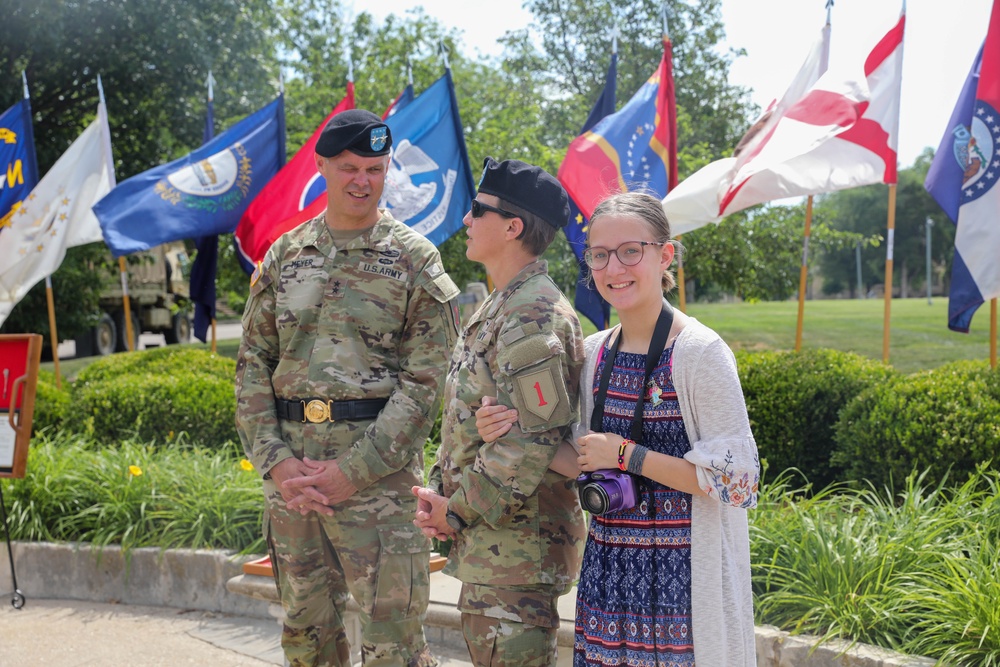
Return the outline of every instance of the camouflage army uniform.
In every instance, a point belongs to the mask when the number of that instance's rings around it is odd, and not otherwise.
[[[467,324],[454,351],[445,389],[445,407],[440,454],[431,474],[430,486],[449,499],[448,507],[468,524],[455,538],[445,571],[464,582],[459,603],[466,639],[476,664],[545,665],[554,663],[556,631],[560,622],[555,600],[570,589],[578,574],[586,535],[575,482],[547,469],[577,416],[578,383],[583,357],[581,329],[575,311],[548,276],[545,261],[529,263],[500,293],[493,292]],[[492,443],[484,443],[477,433],[474,414],[484,396],[498,396],[499,403],[518,409],[519,420],[506,435]]]
[[[263,477],[267,511],[264,522],[286,618],[281,642],[291,665],[349,665],[349,648],[341,619],[349,590],[362,610],[362,653],[366,665],[433,665],[421,625],[428,601],[429,540],[411,523],[417,504],[409,489],[422,481],[423,446],[436,414],[447,356],[457,337],[457,288],[443,269],[438,251],[421,235],[384,213],[373,229],[336,250],[324,215],[303,224],[276,240],[254,278],[243,319],[244,333],[237,366],[237,426],[248,458]],[[336,460],[359,492],[335,507],[334,517],[289,512],[268,471],[285,458],[307,456],[315,460]],[[312,398],[340,400],[388,398],[377,419],[313,423],[278,419],[274,399]]]

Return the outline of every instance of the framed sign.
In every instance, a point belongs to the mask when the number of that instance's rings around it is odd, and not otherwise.
[[[0,422],[0,478],[23,477],[25,473],[33,416],[38,372],[43,338],[37,334],[0,334]]]

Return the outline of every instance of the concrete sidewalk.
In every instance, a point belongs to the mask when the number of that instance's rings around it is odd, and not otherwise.
[[[22,609],[16,611],[8,604],[0,610],[0,667],[44,666],[49,667],[73,667],[89,665],[132,667],[190,666],[219,667],[260,667],[283,664],[278,621],[195,610],[71,600],[29,599]],[[472,667],[467,655],[455,647],[431,645],[442,667]]]

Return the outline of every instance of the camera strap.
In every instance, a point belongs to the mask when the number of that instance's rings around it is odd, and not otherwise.
[[[642,423],[644,403],[650,378],[665,348],[673,320],[673,310],[668,301],[664,298],[646,356],[645,373],[633,417],[629,438],[639,444],[642,440]],[[607,392],[621,336],[621,326],[608,351],[596,396],[589,429],[595,432],[603,432],[603,421]]]

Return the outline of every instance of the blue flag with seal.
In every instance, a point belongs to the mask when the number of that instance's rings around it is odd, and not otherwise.
[[[586,244],[586,234],[589,221],[574,200],[570,196],[570,220],[564,229],[568,242],[576,257],[579,267],[579,278],[575,289],[574,307],[594,323],[598,330],[606,329],[610,322],[610,305],[600,296],[589,278],[590,272],[583,259],[583,254]],[[616,100],[616,88],[617,52],[612,54],[606,76],[604,89],[591,111],[579,134],[583,135],[595,126],[599,121],[615,112]]]
[[[149,170],[124,181],[94,206],[106,243],[116,257],[150,248],[166,242],[232,232],[247,206],[285,162],[285,128],[283,95],[241,121],[185,157]]]
[[[450,70],[414,100],[385,120],[393,136],[393,149],[380,206],[390,210],[394,218],[413,228],[438,246],[462,228],[462,219],[470,207],[475,189]]]
[[[38,182],[39,178],[32,126],[30,101],[25,98],[6,110],[0,117],[0,169],[4,169],[0,174],[0,231],[8,225],[12,215]]]
[[[975,106],[977,85],[979,80],[982,55],[982,46],[975,59],[952,114],[945,132],[926,176],[924,187],[953,222],[957,224],[963,182],[969,159],[971,133],[970,128]],[[972,142],[972,152],[976,151],[975,142]]]

